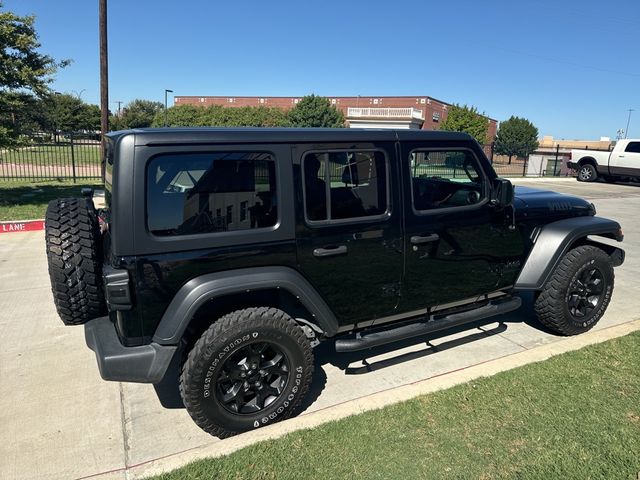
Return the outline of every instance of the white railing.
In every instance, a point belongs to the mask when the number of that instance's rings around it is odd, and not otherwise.
[[[347,110],[347,118],[414,118],[422,120],[424,119],[422,110],[411,107],[402,108],[366,107],[349,107]]]

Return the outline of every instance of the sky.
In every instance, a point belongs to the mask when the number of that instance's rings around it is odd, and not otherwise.
[[[110,110],[139,97],[164,102],[164,89],[172,89],[175,95],[216,96],[301,96],[313,93],[325,96],[429,96],[446,102],[471,105],[500,122],[513,115],[529,119],[545,135],[568,139],[598,139],[602,136],[615,138],[617,130],[625,127],[632,108],[628,138],[640,138],[640,2],[636,0],[452,0],[435,2],[431,0],[253,1],[182,0],[108,0],[109,80]],[[99,104],[98,0],[3,0],[4,8],[18,14],[34,14],[42,51],[58,60],[71,59],[74,63],[57,73],[52,89],[81,96],[87,102]]]

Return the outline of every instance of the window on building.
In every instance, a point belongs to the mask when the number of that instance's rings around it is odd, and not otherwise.
[[[432,116],[432,120],[435,122],[439,122],[440,120],[440,113],[438,112],[433,112]]]
[[[344,151],[340,152],[319,152],[307,154],[303,160],[306,217],[309,221],[316,222],[366,218],[384,215],[387,211],[388,205],[387,166],[384,153],[376,151]]]
[[[278,216],[274,159],[271,154],[260,152],[211,152],[162,155],[155,157],[149,162],[147,170],[147,227],[152,234],[162,236],[198,234],[271,227],[276,224]],[[246,222],[234,222],[233,210],[243,212],[243,203]]]

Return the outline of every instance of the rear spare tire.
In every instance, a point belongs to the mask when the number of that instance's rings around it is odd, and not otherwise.
[[[45,236],[48,267],[54,301],[59,315],[65,325],[79,325],[104,314],[105,306],[102,284],[102,258],[101,237],[97,215],[89,200],[78,198],[52,200],[48,205],[45,221]]]

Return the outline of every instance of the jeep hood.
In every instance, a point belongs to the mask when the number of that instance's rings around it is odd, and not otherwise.
[[[515,193],[514,204],[517,218],[545,218],[551,221],[561,218],[577,216],[591,215],[595,215],[595,207],[589,202],[581,198],[552,191],[532,188],[523,186],[515,186]]]

